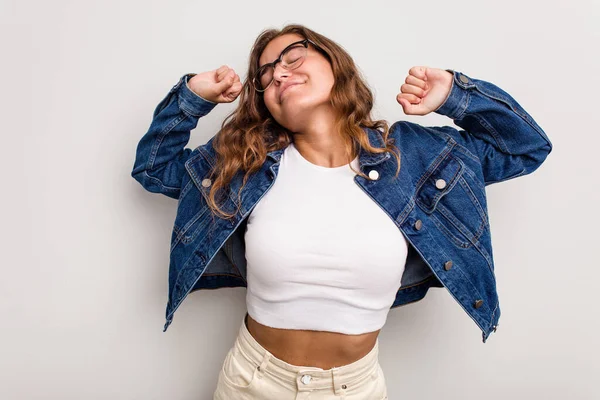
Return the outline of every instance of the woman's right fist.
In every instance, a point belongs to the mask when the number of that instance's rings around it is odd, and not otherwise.
[[[215,103],[230,103],[238,97],[242,89],[242,84],[239,77],[234,70],[223,64],[219,69],[194,75],[188,82],[189,88],[201,97]]]

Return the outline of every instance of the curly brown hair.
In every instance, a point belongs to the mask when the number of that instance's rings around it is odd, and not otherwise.
[[[390,128],[385,120],[372,120],[371,115],[374,101],[372,93],[350,55],[336,42],[300,24],[289,24],[280,29],[266,29],[259,34],[250,52],[248,71],[244,81],[237,108],[224,119],[220,130],[215,136],[212,144],[217,155],[215,164],[211,172],[213,183],[208,196],[207,203],[214,213],[226,218],[231,218],[239,212],[241,192],[251,174],[258,171],[265,161],[268,152],[287,147],[293,140],[293,134],[275,120],[267,109],[261,94],[255,91],[252,80],[259,66],[259,58],[268,43],[274,38],[291,33],[297,34],[316,43],[331,65],[335,81],[330,94],[331,105],[336,113],[335,122],[335,134],[342,135],[346,142],[346,153],[349,160],[353,160],[361,148],[371,153],[390,153],[396,157],[397,163],[396,178],[400,171],[400,153],[398,149],[388,137]],[[216,198],[220,190],[226,189],[233,178],[240,170],[245,172],[242,185],[238,193],[238,210],[232,214],[222,210],[217,203]],[[386,148],[372,147],[367,134],[361,127],[380,129]],[[350,167],[355,173],[368,179],[367,175]]]

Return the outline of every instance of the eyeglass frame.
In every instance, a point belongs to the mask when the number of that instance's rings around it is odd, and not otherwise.
[[[280,53],[277,59],[272,62],[265,64],[258,68],[252,80],[253,86],[256,92],[262,93],[266,91],[274,81],[274,75],[269,84],[262,90],[257,89],[256,81],[259,73],[262,69],[270,66],[273,67],[273,72],[275,72],[275,67],[277,63],[282,61],[282,55],[292,47],[296,45],[301,44],[308,50],[308,43],[312,44],[317,50],[324,52],[319,46],[310,39],[307,38],[302,40],[292,43],[285,47]]]

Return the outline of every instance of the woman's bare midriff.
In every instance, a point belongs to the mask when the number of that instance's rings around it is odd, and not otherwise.
[[[329,369],[349,364],[362,358],[373,349],[380,330],[357,335],[350,335],[334,332],[285,329],[274,328],[260,324],[246,313],[246,325],[251,335],[266,349],[276,357],[292,365],[316,367],[324,369]]]

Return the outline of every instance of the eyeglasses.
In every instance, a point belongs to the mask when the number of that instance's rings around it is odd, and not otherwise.
[[[292,43],[282,50],[278,58],[274,61],[261,66],[258,70],[253,79],[253,86],[257,92],[263,92],[270,86],[273,81],[274,69],[276,64],[280,62],[283,67],[288,70],[292,70],[298,68],[303,62],[307,53],[308,43],[310,43],[318,49],[322,51],[314,42],[309,39],[305,39],[300,41]]]

